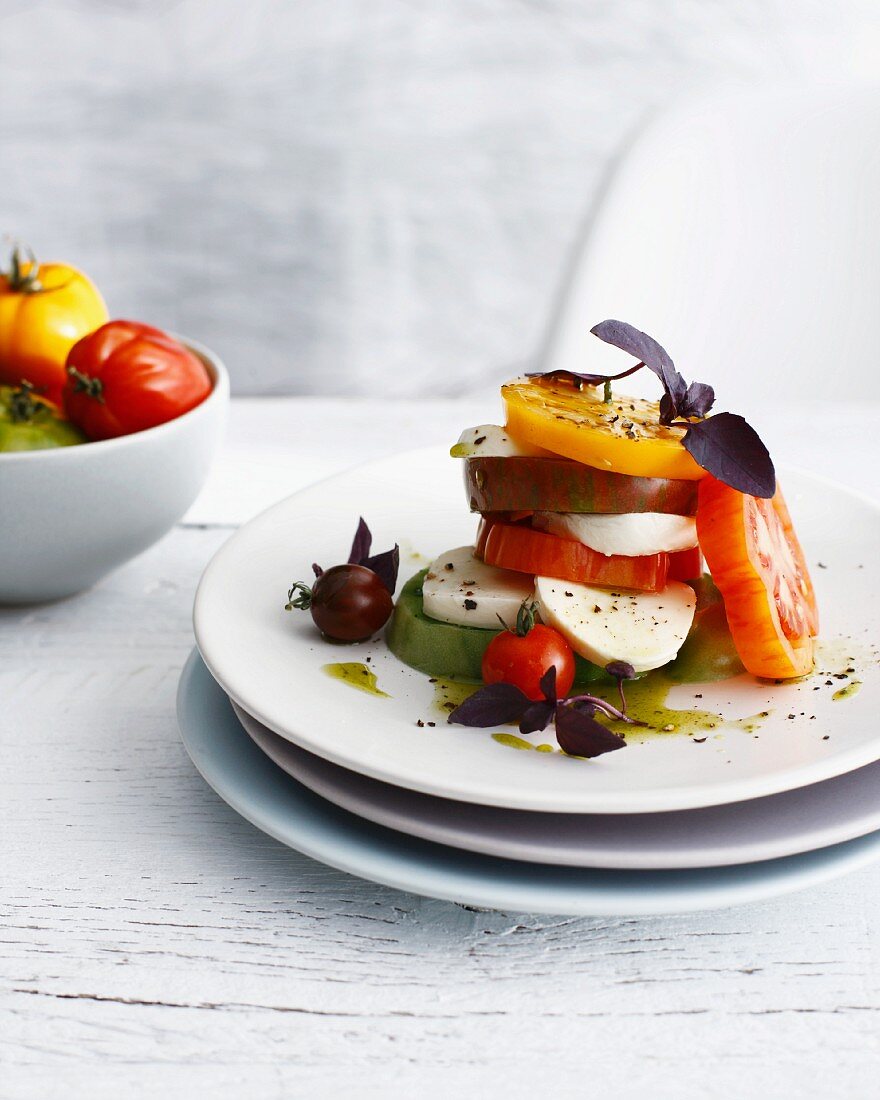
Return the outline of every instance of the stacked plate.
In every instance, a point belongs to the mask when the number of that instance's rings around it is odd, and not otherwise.
[[[716,684],[673,686],[665,705],[682,710],[697,709],[723,716],[704,736],[673,733],[635,738],[626,750],[586,762],[556,752],[551,732],[520,739],[445,723],[457,687],[428,679],[398,662],[380,640],[344,649],[321,640],[307,615],[282,610],[290,582],[310,577],[313,560],[328,566],[345,559],[358,515],[367,518],[379,548],[398,542],[403,550],[402,580],[444,549],[472,539],[474,522],[462,509],[456,470],[443,452],[428,449],[371,464],[298,493],[250,522],[226,543],[206,570],[194,606],[198,647],[180,680],[179,715],[185,746],[207,781],[239,812],[277,839],[333,866],[397,887],[473,905],[563,914],[620,915],[684,911],[754,900],[819,882],[880,857],[880,735],[876,721],[880,676],[874,639],[880,639],[879,509],[870,502],[802,475],[787,474],[785,488],[812,561],[824,620],[818,672],[800,683],[764,684],[747,677]],[[365,691],[329,672],[351,661],[373,673],[377,690]]]

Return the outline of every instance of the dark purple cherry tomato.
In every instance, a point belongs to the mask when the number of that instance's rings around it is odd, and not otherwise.
[[[311,588],[301,583],[293,585],[288,595],[287,609],[309,609],[316,625],[328,639],[345,642],[366,641],[387,622],[393,609],[393,598],[387,587],[373,570],[359,564],[343,564],[331,568],[319,575]]]

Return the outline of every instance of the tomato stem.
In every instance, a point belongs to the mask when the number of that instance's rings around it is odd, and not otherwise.
[[[290,588],[288,592],[288,601],[285,606],[285,610],[307,610],[311,608],[313,597],[313,592],[310,587],[301,582],[295,582]]]
[[[103,384],[101,380],[85,374],[74,367],[67,367],[67,374],[74,380],[74,393],[83,393],[87,396],[103,404],[105,403],[103,393]]]

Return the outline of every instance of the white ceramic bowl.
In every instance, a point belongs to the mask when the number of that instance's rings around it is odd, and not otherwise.
[[[0,604],[21,604],[61,598],[90,587],[102,577],[152,545],[180,519],[202,488],[220,439],[229,398],[229,377],[220,359],[194,341],[183,341],[205,364],[214,382],[211,394],[193,410],[163,425],[124,437],[62,448],[0,454]]]

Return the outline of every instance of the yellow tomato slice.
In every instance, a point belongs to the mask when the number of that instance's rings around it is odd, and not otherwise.
[[[659,423],[659,402],[615,395],[610,403],[605,403],[601,387],[589,386],[579,390],[569,383],[534,380],[514,382],[501,387],[507,414],[507,429],[513,438],[596,468],[634,476],[679,479],[696,481],[707,474],[681,445],[684,429],[664,426]]]

